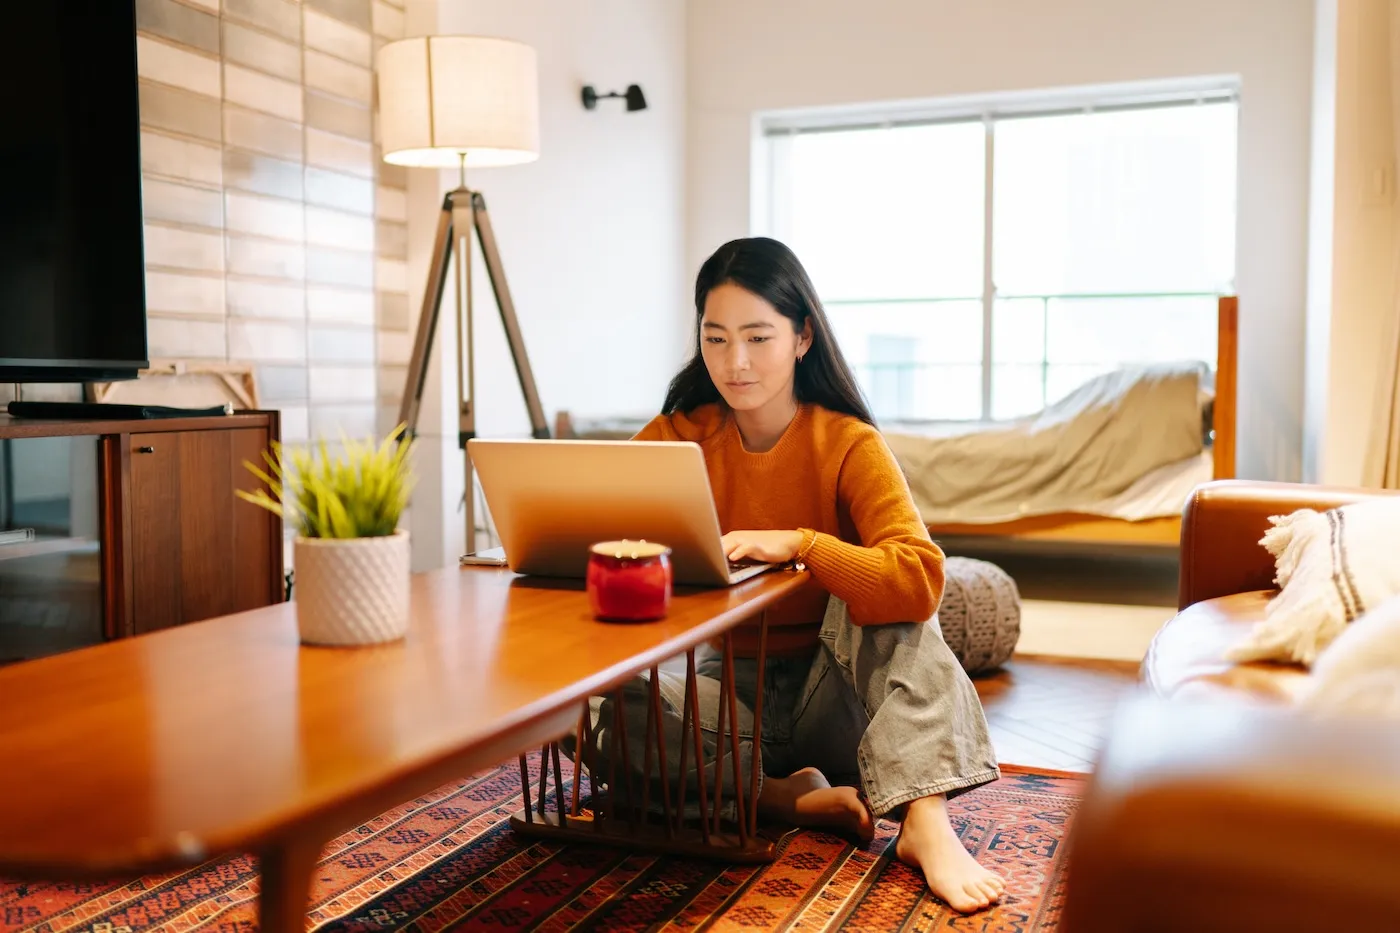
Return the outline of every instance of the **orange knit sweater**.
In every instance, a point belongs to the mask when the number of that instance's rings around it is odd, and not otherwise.
[[[804,403],[776,445],[765,454],[746,451],[734,420],[724,407],[713,403],[684,414],[657,417],[635,436],[635,440],[692,441],[702,447],[722,532],[741,530],[801,530],[804,536],[799,558],[815,578],[810,585],[768,611],[770,656],[808,654],[815,648],[829,593],[847,602],[852,621],[859,625],[928,620],[940,604],[944,583],[943,553],[933,541],[917,513],[905,479],[879,431],[856,418]],[[757,620],[735,632],[735,654],[752,657],[758,652]]]

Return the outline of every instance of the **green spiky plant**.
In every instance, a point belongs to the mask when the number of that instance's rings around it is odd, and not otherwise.
[[[304,538],[347,539],[394,535],[414,484],[408,456],[414,441],[400,442],[406,428],[400,424],[376,446],[372,441],[356,441],[343,437],[344,454],[332,460],[324,440],[317,446],[318,457],[310,448],[287,448],[276,442],[262,454],[270,472],[247,460],[244,465],[268,487],[251,492],[238,489],[237,496],[272,512],[293,523]]]

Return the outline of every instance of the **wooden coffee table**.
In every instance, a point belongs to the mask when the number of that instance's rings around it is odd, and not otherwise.
[[[807,573],[772,572],[725,590],[678,590],[669,617],[653,624],[615,625],[592,620],[581,584],[519,577],[501,569],[451,569],[415,576],[412,588],[412,629],[405,641],[356,649],[304,647],[298,643],[294,605],[282,604],[0,669],[0,741],[8,764],[0,770],[0,875],[71,880],[177,869],[228,853],[252,851],[262,860],[261,926],[268,931],[303,930],[313,868],[324,845],[339,833],[443,783],[549,742],[579,727],[579,705],[671,657],[714,639],[806,584]],[[548,824],[532,806],[517,819],[543,831],[600,833],[605,823],[574,807]],[[675,837],[679,822],[668,819],[660,834]],[[755,824],[740,820],[747,838]]]

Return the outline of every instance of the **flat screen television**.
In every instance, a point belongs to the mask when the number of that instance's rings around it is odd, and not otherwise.
[[[0,57],[0,382],[69,382],[131,378],[148,363],[145,305],[139,106],[133,0],[30,0],[6,5],[6,49]]]

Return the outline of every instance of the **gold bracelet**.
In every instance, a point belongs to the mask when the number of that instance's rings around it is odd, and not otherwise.
[[[793,559],[794,570],[805,571],[805,560],[808,554],[816,542],[817,536],[817,532],[812,529],[802,529],[803,533],[803,540]]]

